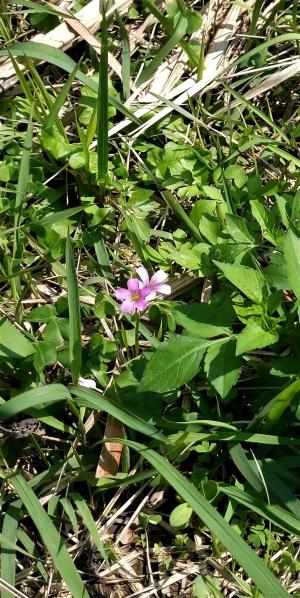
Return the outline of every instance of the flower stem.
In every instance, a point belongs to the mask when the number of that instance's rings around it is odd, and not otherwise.
[[[137,357],[139,354],[139,328],[140,320],[138,316],[137,317],[135,323],[135,356]]]

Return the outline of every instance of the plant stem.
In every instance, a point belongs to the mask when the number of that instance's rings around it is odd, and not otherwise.
[[[136,317],[135,326],[135,356],[137,357],[139,354],[139,327],[140,321],[139,316]]]

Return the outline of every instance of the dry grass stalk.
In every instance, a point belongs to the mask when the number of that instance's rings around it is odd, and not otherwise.
[[[66,18],[65,21],[55,28],[45,34],[38,34],[32,37],[31,41],[45,44],[51,47],[66,50],[76,41],[80,38],[86,39],[91,45],[97,47],[99,44],[92,34],[99,29],[101,21],[101,16],[99,10],[99,0],[92,0],[89,4],[76,13],[75,18]],[[17,83],[14,67],[9,59],[8,59],[0,65],[0,88],[5,92]],[[109,15],[116,10],[121,13],[126,11],[132,0],[117,0],[108,12]],[[120,67],[115,58],[112,57],[110,66],[120,75]],[[19,67],[22,71],[26,70],[26,66],[19,62]]]

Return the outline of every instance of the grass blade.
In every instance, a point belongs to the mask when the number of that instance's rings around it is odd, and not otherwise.
[[[2,528],[2,533],[4,537],[9,543],[16,544],[20,510],[21,503],[18,501],[8,507],[4,516]],[[14,549],[8,547],[1,543],[1,575],[4,580],[5,581],[13,586],[15,585],[16,573],[16,553]],[[11,593],[2,588],[1,593],[1,598],[11,598]]]
[[[70,346],[70,364],[73,383],[77,384],[80,375],[81,363],[81,327],[80,306],[77,276],[71,242],[69,238],[67,238],[66,245],[66,261],[67,283],[68,296],[69,316]]]
[[[80,494],[73,492],[71,496],[80,514],[85,525],[88,530],[93,541],[103,559],[108,563],[109,561],[106,553],[105,548],[99,534],[97,527],[93,518],[90,510],[85,500]]]
[[[20,474],[13,474],[9,479],[19,497],[22,501],[29,515],[33,521],[40,535],[52,558],[54,564],[73,596],[80,598],[89,598],[89,595],[69,554],[65,544],[64,540],[60,535],[46,512],[40,503],[37,497],[25,480]]]
[[[58,116],[59,112],[63,106],[73,83],[75,78],[78,67],[77,63],[69,76],[62,89],[54,101],[48,115],[45,120],[43,125],[43,129],[48,130],[52,128],[59,118]]]
[[[288,407],[298,392],[300,392],[300,378],[291,383],[265,405],[262,410],[258,413],[249,427],[250,430],[255,422],[256,423],[259,420],[265,420],[261,430],[265,433],[267,433],[275,427],[280,420],[284,412]]]
[[[116,19],[118,23],[120,29],[120,33],[122,41],[122,77],[123,97],[125,102],[129,98],[130,94],[130,44],[128,34],[121,17],[116,10]]]
[[[233,461],[237,468],[244,477],[252,486],[259,494],[263,489],[263,484],[260,476],[257,470],[247,458],[245,453],[241,445],[237,443],[233,443],[229,449],[230,455]]]
[[[105,192],[107,180],[108,168],[108,44],[107,29],[106,6],[106,0],[100,0],[100,11],[102,15],[101,30],[101,49],[99,71],[99,82],[98,93],[97,112],[98,116],[97,123],[97,137],[98,141],[97,145],[98,163],[98,176],[101,196],[103,197]]]
[[[33,131],[32,119],[30,116],[24,142],[20,165],[16,194],[15,204],[14,221],[13,252],[13,272],[15,272],[16,260],[20,259],[23,253],[20,232],[20,226],[23,209],[24,198],[27,190],[30,168],[30,160],[32,147]],[[15,277],[11,281],[14,298],[19,299],[21,292],[20,278]]]
[[[99,264],[101,273],[104,278],[108,280],[113,281],[114,277],[113,276],[110,262],[104,241],[102,239],[98,239],[94,244],[95,251],[98,263]]]
[[[71,74],[77,65],[78,64],[65,53],[58,49],[39,42],[17,42],[8,48],[9,50],[4,49],[0,50],[0,56],[28,57],[40,61],[44,61],[59,67],[60,68]],[[137,124],[141,125],[141,121],[127,108],[123,106],[121,102],[111,96],[108,96],[109,103],[113,106],[126,117]],[[76,79],[98,94],[98,85],[96,81],[85,74],[79,69],[77,69]]]
[[[147,82],[158,68],[163,61],[184,36],[186,32],[188,23],[186,17],[181,17],[171,36],[162,48],[158,51],[156,55],[151,61],[143,70],[136,82],[137,87]]]
[[[144,420],[136,414],[123,406],[119,405],[112,400],[106,398],[93,390],[76,387],[77,388],[72,388],[72,392],[76,397],[76,404],[80,406],[91,408],[91,409],[102,410],[114,417],[129,427],[145,435],[164,443],[167,442],[167,438],[161,433],[151,424]]]
[[[277,525],[289,533],[299,535],[300,533],[300,526],[299,519],[284,509],[278,506],[265,504],[261,499],[248,493],[244,490],[240,490],[239,488],[225,484],[219,482],[219,490],[231,498],[238,503],[241,504]]]
[[[12,398],[0,405],[0,420],[5,421],[13,417],[20,412],[28,410],[32,407],[41,408],[44,406],[48,406],[57,402],[67,400],[65,399],[70,398],[70,394],[66,387],[60,384],[52,384],[31,389]]]
[[[224,545],[260,589],[266,598],[287,598],[288,594],[265,564],[247,544],[238,535],[216,510],[186,477],[181,474],[172,464],[167,461],[165,457],[139,443],[122,439],[117,439],[121,442],[140,453],[163,477],[175,490],[181,497],[186,502],[192,507],[194,511],[210,530]]]

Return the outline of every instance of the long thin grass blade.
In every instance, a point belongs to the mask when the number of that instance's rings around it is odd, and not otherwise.
[[[2,528],[2,533],[9,543],[16,544],[17,536],[17,532],[19,520],[21,503],[17,502],[8,507],[4,516]],[[2,543],[1,546],[1,575],[4,581],[14,586],[16,578],[16,553],[14,549],[10,549]],[[3,588],[1,591],[1,598],[11,598],[11,593]]]
[[[141,433],[151,437],[163,443],[167,442],[167,438],[161,433],[151,424],[144,420],[135,413],[127,408],[116,403],[112,399],[108,399],[93,390],[76,387],[72,388],[72,392],[76,397],[76,404],[80,406],[91,408],[91,409],[102,410],[119,420],[124,424]]]
[[[19,474],[14,474],[9,479],[19,497],[22,501],[29,515],[33,521],[40,535],[52,558],[54,564],[73,596],[80,598],[89,598],[89,595],[69,554],[65,544],[64,540],[59,533],[33,491],[23,477]]]
[[[20,224],[22,216],[24,200],[27,189],[30,170],[30,160],[32,147],[33,129],[32,119],[29,120],[22,153],[16,193],[14,219],[13,253],[13,262],[21,258],[22,252],[22,245],[20,231]],[[21,287],[20,279],[16,277],[12,281],[12,287],[14,296],[18,299],[20,297]],[[13,271],[15,271],[15,262],[13,265]]]
[[[210,530],[223,544],[226,548],[234,557],[260,589],[266,598],[286,598],[290,595],[279,583],[271,571],[257,555],[223,518],[216,510],[187,478],[180,473],[173,465],[167,461],[165,457],[139,443],[122,439],[123,443],[141,454],[163,477],[175,490],[181,497],[186,502],[190,505],[198,516]]]
[[[108,173],[108,44],[107,29],[106,6],[106,0],[100,0],[100,10],[102,15],[101,32],[101,47],[99,71],[99,82],[97,108],[98,108],[97,133],[98,145],[97,143],[98,163],[98,178],[100,186],[100,191],[103,198],[105,192],[107,175]]]
[[[32,408],[41,408],[70,398],[70,394],[66,387],[60,384],[51,384],[53,385],[40,386],[19,394],[10,399],[1,405],[0,406],[0,420],[4,421],[15,416],[22,411]]]
[[[81,335],[81,328],[80,307],[78,285],[75,264],[71,242],[69,237],[66,242],[66,261],[67,281],[69,316],[70,346],[70,364],[73,383],[77,384],[80,375],[81,363],[81,352],[82,348]]]

